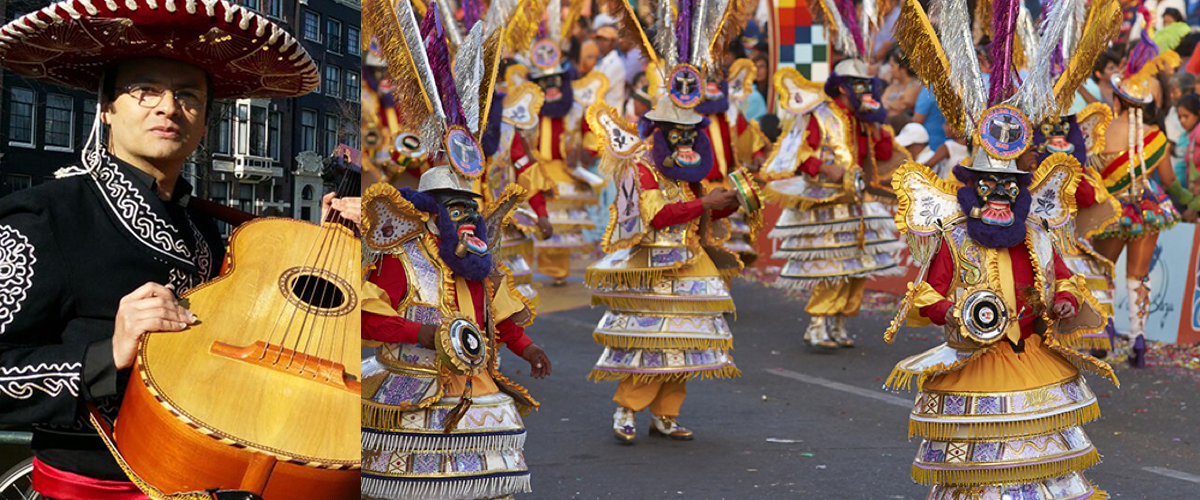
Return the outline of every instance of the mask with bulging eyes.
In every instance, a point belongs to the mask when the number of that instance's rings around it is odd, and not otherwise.
[[[701,163],[701,156],[693,149],[699,132],[694,125],[668,124],[662,132],[672,153],[667,160],[673,162],[672,166],[687,167],[695,167]]]
[[[1075,146],[1069,142],[1068,137],[1070,130],[1070,124],[1064,119],[1060,117],[1050,119],[1040,126],[1040,130],[1045,139],[1045,143],[1038,147],[1039,153],[1065,153],[1070,154],[1074,152]]]
[[[867,79],[850,77],[846,79],[848,89],[857,99],[859,103],[857,112],[862,113],[874,113],[879,111],[883,108],[878,96],[875,95],[875,87],[873,79]]]
[[[985,174],[976,182],[975,191],[982,205],[973,209],[970,216],[981,220],[987,224],[997,226],[1011,226],[1015,219],[1012,208],[1020,193],[1020,188],[1016,176],[1012,174]]]
[[[439,202],[445,210],[449,221],[438,225],[448,229],[452,228],[452,233],[448,234],[443,230],[440,236],[443,240],[450,238],[455,238],[455,253],[459,258],[464,257],[469,253],[477,255],[486,255],[489,251],[486,241],[477,235],[478,228],[484,222],[480,215],[478,202],[473,198],[460,194],[437,195]]]
[[[562,75],[552,75],[535,80],[535,82],[543,91],[546,103],[552,103],[560,101],[563,97],[563,91],[562,89],[564,81]]]

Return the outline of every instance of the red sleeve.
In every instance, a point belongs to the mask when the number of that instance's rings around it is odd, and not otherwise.
[[[542,192],[538,192],[531,196],[527,201],[538,217],[547,217],[548,215],[545,198]]]
[[[1054,252],[1054,268],[1056,281],[1059,280],[1069,279],[1073,274],[1059,255],[1058,252]],[[1077,298],[1069,292],[1056,292],[1054,300],[1055,304],[1066,302],[1070,303],[1074,308],[1078,309],[1079,304]]]
[[[703,205],[700,199],[690,201],[671,203],[664,207],[651,221],[651,225],[658,229],[687,222],[701,216],[703,212]],[[659,185],[651,172],[645,165],[639,164],[639,183],[643,191],[659,189]]]
[[[519,174],[529,167],[533,162],[527,157],[527,153],[525,149],[524,143],[519,134],[514,133],[512,143],[510,147],[510,161],[515,165],[517,165],[517,173]],[[525,164],[521,164],[523,160]]]
[[[418,334],[421,324],[399,317],[382,316],[367,312],[362,312],[363,322],[361,336],[365,339],[387,342],[416,344],[418,338]],[[387,292],[393,308],[397,308],[408,292],[407,277],[403,265],[396,257],[388,255],[381,260],[377,269],[368,280]]]
[[[1095,191],[1091,184],[1085,180],[1083,180],[1077,185],[1076,192],[1076,203],[1079,208],[1086,208],[1096,204]]]
[[[926,280],[932,288],[944,296],[948,293],[953,280],[954,266],[952,254],[947,243],[943,239],[940,249],[935,255],[931,263]],[[920,310],[921,315],[929,319],[935,324],[941,326],[945,324],[945,313],[955,304],[949,300],[942,300],[932,305],[924,307]]]
[[[820,146],[821,140],[821,132],[815,117],[811,117],[806,128],[807,133],[806,140],[809,148],[815,150]],[[818,157],[814,155],[804,160],[797,170],[798,173],[802,173],[811,176],[817,176],[821,163]]]
[[[727,209],[716,210],[712,211],[711,216],[711,220],[716,220],[728,217],[734,213],[737,213],[738,207],[725,208]]]
[[[531,339],[524,333],[524,327],[517,324],[510,318],[508,318],[497,324],[497,340],[506,344],[510,351],[519,356],[522,354],[525,348],[533,343]]]
[[[881,128],[880,131],[881,138],[875,145],[875,159],[886,161],[891,159],[893,154],[893,139],[891,134]]]

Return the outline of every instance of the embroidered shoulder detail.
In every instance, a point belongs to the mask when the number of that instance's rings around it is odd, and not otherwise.
[[[91,174],[101,191],[106,204],[113,210],[121,224],[143,244],[174,261],[194,265],[191,252],[184,241],[177,236],[178,232],[174,226],[154,212],[142,194],[136,188],[132,182],[105,153],[101,157]]]
[[[7,325],[11,323],[21,308],[31,286],[36,260],[33,246],[25,235],[12,226],[0,224],[0,335],[4,334]]]
[[[12,368],[0,366],[0,393],[15,399],[28,399],[33,396],[35,388],[51,397],[57,397],[65,391],[74,397],[78,397],[81,375],[82,363],[62,363],[50,364],[43,363]]]

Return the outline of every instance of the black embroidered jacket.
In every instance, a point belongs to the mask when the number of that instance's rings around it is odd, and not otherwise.
[[[61,170],[59,179],[0,198],[0,425],[33,426],[33,450],[38,458],[52,467],[97,479],[126,480],[86,419],[85,401],[95,402],[110,419],[116,415],[128,374],[116,371],[112,353],[114,320],[121,298],[147,282],[173,284],[180,293],[218,275],[224,256],[224,244],[213,219],[186,206],[192,187],[180,178],[170,202],[157,197],[154,177],[102,152],[91,171],[77,167]]]

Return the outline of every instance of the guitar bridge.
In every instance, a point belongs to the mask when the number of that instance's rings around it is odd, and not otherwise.
[[[357,394],[361,393],[361,382],[352,375],[347,373],[343,364],[298,352],[276,345],[272,345],[260,340],[249,346],[238,346],[215,340],[209,350],[212,354],[301,377],[339,389]]]

